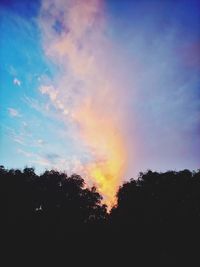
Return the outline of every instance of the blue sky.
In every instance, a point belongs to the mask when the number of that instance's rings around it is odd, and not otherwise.
[[[199,168],[200,158],[200,83],[199,79],[200,65],[199,47],[200,43],[200,12],[199,1],[127,1],[107,0],[104,5],[101,15],[105,24],[102,32],[90,30],[90,38],[89,50],[87,41],[81,39],[84,55],[92,56],[99,64],[94,64],[95,73],[99,73],[99,77],[95,79],[94,84],[101,83],[101,79],[112,80],[112,88],[107,93],[112,96],[114,95],[111,110],[116,109],[115,113],[105,108],[101,116],[112,117],[112,121],[116,120],[117,130],[121,134],[127,153],[126,157],[127,163],[122,177],[129,178],[146,169],[165,170],[170,169]],[[73,73],[78,56],[76,55],[66,64],[70,55],[64,50],[63,58],[53,55],[59,51],[47,49],[56,45],[61,45],[61,38],[71,26],[66,23],[64,18],[60,21],[56,18],[53,25],[61,25],[60,32],[52,33],[50,28],[44,4],[52,1],[11,1],[1,1],[0,8],[1,22],[0,57],[1,55],[0,74],[0,163],[9,168],[22,168],[26,165],[36,167],[37,172],[52,167],[66,170],[70,172],[77,171],[84,172],[84,164],[99,160],[98,148],[95,143],[89,144],[88,138],[79,135],[79,129],[85,128],[78,120],[73,122],[72,117],[63,118],[64,110],[71,109],[73,114],[78,110],[73,107],[84,105],[86,95],[92,95],[92,100],[98,92],[85,87],[95,87],[87,81],[87,76],[93,80],[94,73],[83,73],[76,69]],[[55,1],[55,12],[60,11],[65,3],[61,0],[61,6]],[[102,103],[108,106],[111,102],[102,98]],[[100,115],[100,104],[93,101]],[[120,88],[114,88],[113,84],[117,84]],[[103,49],[111,49],[109,53]],[[66,83],[68,87],[64,90]]]
[[[21,1],[11,1],[9,5],[5,5],[1,6],[1,89],[1,114],[1,163],[9,167],[22,167],[26,165],[37,165],[30,162],[28,154],[34,153],[48,154],[48,151],[42,153],[42,148],[47,142],[54,143],[52,139],[53,131],[52,124],[59,128],[59,122],[53,121],[45,115],[40,112],[40,107],[43,103],[37,101],[40,97],[38,90],[40,82],[40,76],[45,75],[51,78],[53,70],[52,65],[45,61],[39,40],[40,34],[34,17],[37,15],[35,6]],[[46,133],[49,129],[49,134]]]

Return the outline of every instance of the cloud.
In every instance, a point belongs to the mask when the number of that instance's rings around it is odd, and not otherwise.
[[[14,77],[13,84],[17,86],[21,86],[21,81],[19,79],[15,78]]]
[[[59,111],[61,111],[64,115],[68,115],[69,112],[68,111],[66,107],[63,103],[63,102],[58,95],[58,88],[57,90],[54,86],[50,85],[46,86],[45,85],[41,85],[41,87],[39,87],[39,91],[44,95],[48,95],[49,99],[50,98],[52,105],[53,103],[54,108],[55,108]]]
[[[23,139],[24,138],[18,137],[13,137],[13,141],[15,141],[15,142],[20,144],[21,145],[25,145],[25,143]]]
[[[199,143],[187,133],[191,130],[194,136],[194,129],[199,124],[199,119],[196,119],[195,127],[193,122],[195,118],[199,118],[199,102],[198,89],[199,79],[193,69],[197,64],[196,58],[197,50],[193,51],[194,46],[189,46],[191,61],[183,60],[182,49],[184,42],[188,42],[183,34],[185,30],[184,25],[174,20],[169,19],[171,23],[162,24],[163,16],[168,22],[170,8],[163,8],[163,12],[157,12],[157,5],[149,13],[144,7],[144,3],[138,4],[131,16],[135,16],[136,20],[124,16],[131,13],[123,14],[124,18],[107,16],[105,1],[95,0],[54,0],[43,0],[38,20],[41,33],[42,44],[46,57],[58,68],[55,76],[41,82],[39,89],[42,96],[46,99],[52,113],[65,123],[65,130],[69,130],[76,143],[84,148],[81,154],[76,156],[82,166],[82,170],[97,186],[99,190],[104,196],[108,206],[112,203],[117,189],[125,176],[149,168],[172,167],[179,163],[178,158],[184,160],[183,151],[194,153],[190,147],[193,142],[197,148]],[[145,15],[143,20],[139,16],[142,11]],[[87,162],[81,158],[87,155]],[[109,22],[112,28],[108,29]],[[132,7],[132,3],[126,3]],[[185,61],[190,64],[187,67]],[[62,140],[64,144],[68,140]]]
[[[24,96],[22,99],[23,102],[27,104],[28,107],[33,109],[41,114],[46,117],[52,118],[58,120],[62,120],[61,116],[57,114],[56,110],[57,111],[60,111],[63,107],[62,114],[65,114],[65,108],[61,105],[59,99],[57,105],[56,105],[52,102],[42,102],[42,100],[40,100],[30,97],[26,95],[24,95]],[[52,87],[47,87],[50,88],[54,88]],[[39,90],[40,92],[40,87]],[[42,94],[44,94],[43,92]]]
[[[17,149],[17,151],[18,153],[23,155],[28,158],[34,157],[36,155],[34,153],[25,151],[21,149]]]
[[[26,162],[29,162],[29,164],[37,165],[42,166],[46,168],[52,169],[54,167],[52,163],[49,159],[44,156],[43,156],[39,153],[35,153],[28,151],[20,149],[18,149],[17,152],[25,157],[26,157]]]
[[[46,154],[46,158],[51,161],[55,161],[57,159],[61,157],[57,154],[55,153],[48,153],[50,154]]]
[[[82,1],[78,0],[74,1],[46,1],[44,0],[41,7],[39,20],[39,24],[42,34],[43,45],[46,56],[52,60],[61,70],[61,74],[54,78],[53,82],[42,85],[39,89],[42,95],[47,95],[51,104],[55,107],[61,120],[74,131],[72,135],[80,145],[84,145],[86,153],[90,155],[90,162],[81,164],[87,176],[97,185],[99,191],[104,195],[106,203],[109,205],[114,202],[116,191],[121,181],[125,171],[126,151],[126,142],[124,136],[122,118],[125,114],[119,110],[123,103],[122,92],[119,81],[115,80],[114,72],[116,71],[117,65],[114,59],[113,50],[114,46],[108,39],[105,34],[105,20],[103,8],[103,1],[96,0]],[[77,156],[77,160],[81,162],[81,158]]]
[[[57,96],[57,93],[56,88],[55,90],[53,86],[46,86],[42,85],[39,89],[39,91],[43,94],[48,94],[50,98],[52,101],[56,100]]]
[[[7,133],[11,138],[13,141],[21,145],[26,146],[27,144],[27,137],[30,138],[28,137],[30,136],[26,136],[24,133],[20,132],[19,133],[15,131],[17,130],[10,128],[6,126],[5,128]]]
[[[39,145],[44,145],[45,143],[45,141],[41,139],[38,139],[37,142]]]
[[[30,149],[34,148],[34,151],[42,148],[46,143],[46,141],[40,138],[38,139],[28,127],[27,124],[28,123],[22,122],[22,126],[17,129],[11,128],[3,125],[1,126],[5,129],[6,133],[12,140],[25,148]],[[37,132],[36,134],[38,135]]]
[[[8,108],[9,115],[12,117],[21,117],[22,116],[18,110],[13,108]]]
[[[122,110],[123,102],[123,91],[118,80],[116,83],[114,74],[116,70],[115,58],[113,54],[113,45],[105,33],[105,18],[103,8],[103,1],[97,0],[82,1],[76,0],[63,1],[43,0],[40,12],[39,20],[39,24],[42,34],[42,40],[44,49],[46,56],[52,60],[54,64],[58,65],[61,71],[54,79],[52,83],[41,85],[39,89],[42,95],[47,95],[51,104],[55,107],[60,118],[64,121],[66,126],[72,130],[74,139],[81,145],[85,146],[85,153],[90,154],[90,162],[81,164],[87,175],[96,185],[105,198],[106,203],[109,205],[114,202],[116,191],[121,181],[125,171],[126,149],[126,142],[123,136],[123,122],[122,118],[125,114]]]
[[[83,171],[82,165],[80,161],[79,161],[75,158],[71,157],[69,158],[63,157],[55,153],[49,152],[48,154],[44,154],[41,152],[34,152],[34,153],[30,151],[30,148],[27,148],[28,150],[23,149],[19,148],[18,150],[17,148],[17,153],[23,155],[26,159],[26,163],[27,161],[30,165],[34,165],[44,167],[47,169],[55,169],[61,171],[66,171],[66,169],[71,173],[79,173]]]

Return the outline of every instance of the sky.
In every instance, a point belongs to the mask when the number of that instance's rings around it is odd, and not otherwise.
[[[0,7],[0,123],[0,164],[8,168],[34,167],[39,173],[47,169],[65,170],[69,174],[76,172],[83,176],[89,186],[95,185],[104,197],[104,201],[108,206],[114,204],[117,188],[127,179],[136,178],[140,171],[153,170],[159,171],[189,169],[194,170],[200,168],[200,3],[196,0],[143,0],[39,0],[35,1],[21,0],[0,0]]]

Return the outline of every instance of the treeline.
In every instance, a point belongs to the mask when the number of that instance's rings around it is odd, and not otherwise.
[[[196,171],[183,170],[178,172],[172,171],[161,173],[149,171],[140,174],[138,178],[124,183],[117,192],[117,205],[108,213],[105,205],[102,204],[102,197],[97,191],[95,187],[87,188],[83,179],[78,175],[74,174],[69,176],[65,173],[53,170],[47,171],[40,175],[36,174],[33,168],[26,168],[22,171],[12,169],[8,170],[1,166],[0,170],[1,184],[3,200],[3,206],[7,208],[6,216],[7,220],[6,235],[11,247],[23,243],[27,248],[34,244],[34,249],[46,250],[57,249],[69,257],[73,251],[77,256],[81,253],[102,258],[106,255],[111,255],[114,250],[113,259],[117,259],[119,255],[123,255],[123,260],[129,259],[141,266],[145,266],[151,262],[160,266],[180,266],[188,260],[188,264],[198,259],[199,246],[200,210],[200,170]],[[97,255],[101,250],[103,255]]]

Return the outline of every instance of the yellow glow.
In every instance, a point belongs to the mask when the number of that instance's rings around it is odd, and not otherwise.
[[[80,133],[81,131],[81,136],[87,144],[88,144],[95,162],[87,165],[86,168],[89,177],[93,180],[99,191],[104,197],[104,203],[108,206],[108,210],[115,204],[116,198],[115,199],[116,192],[123,177],[122,176],[124,172],[125,168],[126,153],[125,152],[124,138],[119,132],[115,121],[113,118],[113,113],[110,117],[107,110],[106,113],[104,109],[97,111],[93,105],[90,105],[76,112],[76,119],[79,120],[81,126]]]

